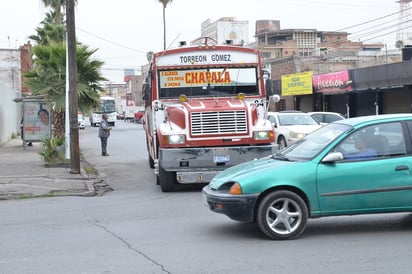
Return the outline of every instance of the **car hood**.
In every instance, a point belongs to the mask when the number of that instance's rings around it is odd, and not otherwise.
[[[213,189],[218,189],[222,185],[227,182],[231,181],[235,181],[240,182],[244,178],[248,177],[248,178],[265,173],[265,170],[289,166],[294,163],[289,161],[273,159],[272,157],[266,157],[258,160],[249,161],[226,169],[215,176],[212,180],[209,185]]]
[[[320,125],[291,125],[287,126],[281,126],[291,131],[295,131],[293,132],[308,134],[316,130],[322,126]]]

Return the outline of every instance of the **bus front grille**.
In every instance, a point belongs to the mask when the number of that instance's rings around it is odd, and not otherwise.
[[[243,134],[247,133],[247,119],[245,110],[238,110],[236,111],[208,112],[195,112],[191,113],[191,132],[193,136],[210,135]]]

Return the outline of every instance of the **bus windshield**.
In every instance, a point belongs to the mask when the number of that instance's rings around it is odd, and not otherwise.
[[[246,95],[259,95],[259,90],[257,80],[257,70],[255,67],[241,68],[231,68],[225,67],[217,68],[194,69],[190,70],[185,69],[179,70],[163,70],[159,71],[159,98],[177,98],[181,95],[184,94],[189,97],[200,97],[233,96],[239,93],[243,93]]]
[[[108,113],[115,112],[116,108],[115,107],[115,100],[113,99],[102,99],[101,102],[100,107],[96,108],[94,112],[97,113]]]

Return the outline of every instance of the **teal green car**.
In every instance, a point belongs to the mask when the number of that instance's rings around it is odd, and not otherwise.
[[[331,123],[315,131],[293,145],[284,149],[273,155],[228,168],[217,175],[202,191],[203,198],[210,210],[227,215],[231,219],[243,222],[256,222],[263,233],[272,239],[292,239],[300,236],[305,230],[308,219],[329,216],[400,212],[412,212],[412,114],[387,114],[375,116],[366,116],[342,120]]]

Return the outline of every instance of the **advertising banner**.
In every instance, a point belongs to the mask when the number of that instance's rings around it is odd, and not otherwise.
[[[316,75],[313,76],[313,88],[314,92],[319,93],[335,92],[348,91],[352,90],[352,81],[350,80],[349,73],[346,69],[345,71]]]
[[[44,101],[24,101],[23,106],[24,110],[23,117],[24,141],[40,141],[46,138],[50,137],[51,130],[50,121],[50,114],[49,109],[47,105]]]
[[[283,75],[281,79],[282,87],[282,96],[299,95],[312,94],[312,75],[313,75],[312,71],[307,71],[309,72],[304,72],[295,74]]]

